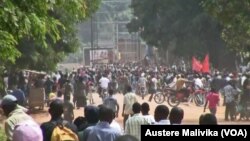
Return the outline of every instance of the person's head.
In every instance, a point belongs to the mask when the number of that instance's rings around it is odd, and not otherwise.
[[[168,118],[169,112],[169,108],[165,105],[158,105],[155,109],[154,115],[156,123],[157,122],[159,122],[161,120],[166,120]]]
[[[202,114],[199,118],[199,124],[202,125],[217,125],[218,123],[217,124],[217,119],[215,115],[210,113],[205,114],[204,115]]]
[[[113,89],[109,89],[108,92],[111,97],[114,93]]]
[[[129,134],[120,136],[118,138],[117,137],[115,141],[139,141],[137,138],[131,135],[127,135]]]
[[[141,107],[140,103],[136,102],[132,105],[133,114],[134,113],[135,114],[140,113],[141,109]]]
[[[73,125],[76,125],[78,129],[79,129],[81,125],[86,124],[87,124],[87,121],[85,117],[80,116],[76,118],[73,123],[75,124]]]
[[[169,117],[170,123],[173,124],[181,124],[182,121],[184,116],[184,110],[182,108],[178,107],[173,107],[170,112]]]
[[[147,102],[143,102],[145,103],[142,103],[141,107],[141,111],[143,115],[147,115],[150,109],[149,104]]]
[[[56,99],[54,100],[50,103],[49,112],[52,118],[52,119],[56,119],[61,117],[63,113],[63,101],[59,99]]]
[[[126,88],[126,92],[129,92],[127,93],[132,92],[132,87],[129,85],[127,85]]]
[[[4,96],[1,102],[1,107],[3,110],[5,116],[8,116],[12,111],[16,109],[17,105],[17,98],[14,96],[9,94],[5,96]]]
[[[96,124],[99,120],[99,108],[97,106],[91,105],[89,105],[85,107],[84,110],[84,114],[86,119],[89,124]]]
[[[113,110],[110,108],[104,105],[99,106],[100,108],[99,107],[99,112],[100,116],[98,117],[100,117],[100,121],[108,122],[109,124],[113,121],[114,117],[114,113],[115,114]]]

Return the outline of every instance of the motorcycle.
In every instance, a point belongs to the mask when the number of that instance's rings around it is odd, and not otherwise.
[[[171,92],[169,97],[168,95],[167,103],[172,107],[177,106],[182,102],[193,102],[198,106],[204,106],[205,102],[206,90],[201,89],[195,90],[193,86],[189,86],[188,88],[182,91],[176,91],[172,93]]]
[[[175,90],[171,89],[169,86],[165,85],[161,88],[163,89],[158,90],[154,96],[154,100],[157,104],[161,104],[165,101],[167,101],[167,99],[171,94],[175,93]]]

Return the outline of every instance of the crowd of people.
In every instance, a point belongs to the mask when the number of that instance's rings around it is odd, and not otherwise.
[[[127,139],[140,141],[141,133],[140,129],[141,125],[174,125],[181,124],[184,117],[184,110],[180,107],[174,107],[170,109],[167,105],[163,104],[158,105],[154,110],[154,115],[149,115],[150,103],[155,93],[163,87],[167,86],[176,91],[184,91],[188,82],[194,84],[194,89],[201,89],[208,88],[210,89],[206,97],[206,103],[204,107],[204,112],[207,106],[211,112],[200,116],[199,124],[217,124],[216,111],[220,101],[226,106],[225,115],[225,120],[235,120],[237,117],[237,113],[240,113],[240,119],[248,119],[247,106],[249,100],[250,80],[247,74],[230,74],[232,73],[223,74],[216,72],[213,74],[201,74],[168,69],[164,67],[157,67],[145,68],[129,64],[131,65],[117,66],[114,65],[88,68],[82,68],[65,73],[59,72],[30,80],[28,76],[22,73],[19,75],[12,75],[6,82],[6,87],[12,90],[12,92],[4,96],[1,101],[1,106],[7,118],[5,124],[5,132],[9,141],[27,141],[31,140],[44,141],[54,141],[61,137],[82,141],[117,141]],[[27,105],[30,86],[43,87],[45,94],[45,100],[49,108],[48,111],[51,116],[51,120],[40,125],[37,124],[32,117],[28,115]],[[138,96],[136,96],[139,92],[140,88],[145,88],[146,93],[151,94],[147,102],[139,103]],[[79,117],[74,117],[74,108],[78,109],[84,107],[84,115]],[[121,108],[114,96],[116,94],[123,94],[123,104]],[[96,103],[93,94],[96,91],[102,99],[102,103]],[[116,120],[118,116],[120,110],[123,117],[123,124],[119,124]],[[67,133],[68,136],[62,136],[60,132]],[[13,83],[15,77],[20,79],[18,79]],[[108,93],[104,97],[104,92]],[[24,131],[30,130],[29,133]]]

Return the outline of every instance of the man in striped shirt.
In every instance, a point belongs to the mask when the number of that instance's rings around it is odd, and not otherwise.
[[[125,134],[128,134],[134,136],[140,141],[141,139],[141,125],[146,125],[150,124],[148,120],[140,114],[141,110],[141,105],[137,102],[133,104],[132,109],[134,113],[135,114],[131,117],[127,119],[125,129]]]

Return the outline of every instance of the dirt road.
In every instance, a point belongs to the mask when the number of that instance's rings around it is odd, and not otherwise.
[[[185,104],[181,104],[180,107],[182,107],[184,110],[184,115],[183,124],[198,124],[198,121],[199,117],[203,112],[203,107],[198,107],[194,105],[196,104],[190,103],[189,105]],[[225,107],[223,106],[219,106],[218,109],[217,114],[216,114],[219,124],[250,124],[250,122],[248,121],[224,121],[224,115]],[[40,123],[47,121],[50,119],[50,116],[48,112],[47,111],[47,107],[44,111],[40,111],[36,113],[32,114],[32,115],[37,122]],[[123,95],[119,94],[114,95],[117,99],[120,106],[120,113],[118,118],[115,119],[121,124],[122,127],[122,122],[123,118],[121,115],[122,106],[123,102]],[[143,101],[140,96],[138,99],[140,103],[147,102],[150,104],[150,114],[154,115],[154,110],[157,105],[154,101],[148,102],[149,95],[148,97],[147,95]],[[85,116],[83,114],[83,108],[79,108],[81,109],[74,109],[75,117],[81,116]],[[101,100],[98,96],[97,94],[94,94],[95,101],[95,105],[97,105],[101,104]],[[167,105],[167,102],[162,103],[165,104],[171,109],[171,107]],[[208,110],[205,112],[209,112],[209,110]]]

